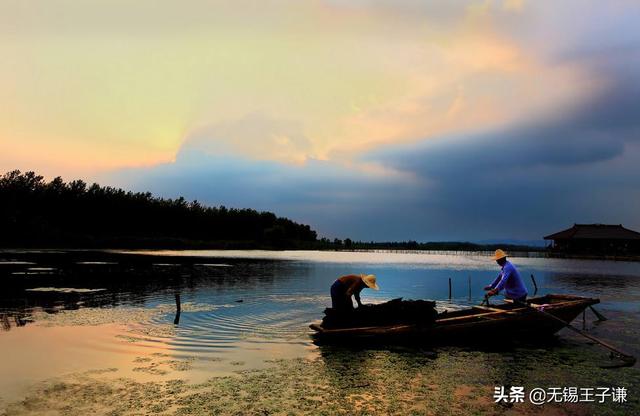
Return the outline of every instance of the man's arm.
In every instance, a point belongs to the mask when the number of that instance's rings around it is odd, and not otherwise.
[[[500,280],[501,280],[502,276],[503,273],[501,272],[494,280],[492,283],[484,288],[485,290],[489,290],[494,289]]]
[[[356,299],[358,306],[362,305],[361,304],[359,290],[360,286],[360,282],[358,279],[354,279],[354,280],[349,286],[345,292],[346,297],[349,302],[351,302],[351,297],[353,294]]]
[[[512,268],[507,266],[505,266],[502,272],[502,278],[499,282],[494,288],[495,293],[499,293],[504,287],[507,281],[513,272]]]
[[[360,297],[360,291],[358,290],[357,289],[354,293],[354,297],[357,303],[358,307],[361,307],[362,305]]]

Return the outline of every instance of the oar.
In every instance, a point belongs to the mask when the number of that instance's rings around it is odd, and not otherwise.
[[[553,319],[561,323],[566,327],[600,345],[619,355],[622,359],[624,363],[623,367],[624,366],[633,366],[636,362],[636,358],[597,338],[575,327],[569,323],[558,317],[552,314],[526,303],[514,301],[515,304],[522,305],[526,307],[530,308],[543,315],[551,319]]]
[[[485,293],[484,299],[480,305],[481,306],[485,305],[486,303],[486,306],[490,306],[489,299],[490,297],[486,294]]]

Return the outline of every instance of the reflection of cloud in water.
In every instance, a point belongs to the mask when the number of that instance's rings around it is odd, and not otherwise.
[[[113,253],[126,253],[130,254],[141,253],[152,256],[172,256],[178,259],[182,257],[238,259],[294,261],[301,262],[352,265],[362,266],[373,265],[392,265],[397,268],[420,269],[473,270],[495,270],[496,266],[490,255],[470,253],[441,254],[414,252],[409,253],[395,252],[302,251],[234,250],[150,250],[138,251],[114,250]],[[570,259],[561,259],[538,257],[512,257],[517,265],[542,271],[576,273],[595,273],[629,275],[640,276],[640,271],[636,262]]]
[[[62,325],[90,328],[78,339],[69,341],[76,350],[93,349],[126,354],[130,362],[135,354],[143,359],[160,350],[174,357],[197,357],[188,373],[188,379],[201,377],[203,381],[214,374],[254,368],[270,357],[285,358],[313,355],[319,351],[310,341],[308,323],[322,318],[324,308],[330,305],[329,288],[337,276],[353,272],[371,271],[379,276],[382,291],[363,291],[363,303],[379,303],[402,296],[406,299],[430,298],[438,300],[437,308],[451,310],[465,307],[468,291],[468,280],[471,276],[473,300],[477,305],[483,293],[482,287],[493,279],[498,271],[496,264],[482,256],[468,256],[373,253],[264,252],[265,259],[228,258],[229,252],[218,252],[224,260],[209,259],[153,258],[132,266],[123,261],[116,267],[59,266],[60,274],[38,278],[37,283],[30,279],[8,278],[12,285],[3,292],[5,311],[25,314],[35,310],[40,323],[26,326],[37,330],[58,328]],[[571,293],[602,298],[607,307],[619,307],[611,300],[628,302],[617,309],[628,312],[628,305],[637,305],[640,282],[637,263],[582,261],[554,259],[518,258],[514,260],[530,287],[529,273],[534,273],[542,292]],[[25,291],[26,284],[32,287],[108,288],[97,293]],[[98,335],[102,327],[114,324],[125,324],[109,341]],[[176,309],[174,298],[177,293],[182,299],[182,315],[178,325],[173,325]],[[152,357],[167,374],[159,377],[172,377],[172,366]],[[448,295],[448,278],[453,279],[453,302],[440,301]],[[55,315],[46,314],[42,310],[78,309],[80,302],[87,306],[76,311],[63,311]],[[630,325],[637,324],[637,313],[624,312]],[[136,380],[155,375],[140,370],[133,373]],[[68,365],[74,361],[71,353],[58,358]],[[26,266],[17,267],[5,266],[0,270],[26,270]],[[208,267],[203,264],[230,264],[234,267]],[[609,321],[599,326],[601,330],[615,326]],[[152,259],[169,267],[151,266]],[[243,360],[244,366],[230,364]],[[256,253],[238,251],[239,255]],[[142,360],[134,367],[144,367]],[[630,343],[637,343],[629,334]],[[128,368],[126,363],[117,367]]]

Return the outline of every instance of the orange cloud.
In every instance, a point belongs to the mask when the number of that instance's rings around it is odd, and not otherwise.
[[[0,67],[0,100],[4,118],[0,125],[1,167],[8,168],[13,164],[61,171],[96,171],[170,161],[196,135],[201,146],[252,158],[302,164],[308,158],[352,160],[359,152],[384,143],[405,142],[431,136],[502,125],[539,112],[568,105],[579,96],[583,76],[578,69],[549,64],[501,31],[495,23],[493,2],[481,2],[471,7],[429,6],[434,10],[442,7],[441,13],[420,13],[405,5],[394,5],[281,2],[270,8],[257,1],[252,9],[240,9],[229,4],[196,1],[188,7],[171,3],[142,3],[130,7],[123,3],[83,5],[73,3],[45,4],[40,11],[5,3],[0,10],[6,33],[0,41],[0,52],[9,64]],[[288,124],[251,124],[256,113]],[[506,1],[502,10],[527,12],[520,2]]]

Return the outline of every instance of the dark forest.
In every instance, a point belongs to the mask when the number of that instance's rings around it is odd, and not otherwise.
[[[286,218],[281,218],[270,212],[259,212],[255,210],[205,206],[196,201],[187,201],[183,198],[169,199],[156,197],[149,193],[132,192],[117,188],[95,184],[88,185],[82,180],[66,182],[59,176],[48,182],[37,173],[14,170],[3,175],[0,179],[0,245],[16,247],[77,247],[160,248],[164,247],[253,248],[302,248],[312,246],[318,235],[307,225],[299,224]]]

